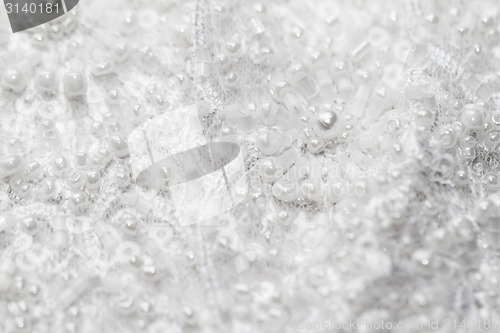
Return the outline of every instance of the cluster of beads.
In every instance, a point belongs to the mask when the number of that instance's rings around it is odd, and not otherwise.
[[[378,323],[398,323],[469,322],[479,331],[500,318],[499,296],[500,206],[500,111],[498,90],[498,4],[451,1],[445,5],[421,1],[387,1],[387,7],[367,1],[216,1],[131,1],[82,1],[78,10],[40,28],[7,38],[0,52],[0,304],[0,332],[94,332],[104,330],[126,332],[316,332],[358,321],[366,324],[360,331],[372,332]],[[132,169],[142,161],[131,161],[134,150],[166,154],[196,139],[182,132],[162,142],[168,122],[142,133],[144,140],[130,140],[131,132],[152,119],[175,119],[174,111],[195,103],[208,140],[237,144],[243,157],[249,190],[231,192],[232,199],[247,194],[244,201],[228,213],[188,226],[179,223],[178,201],[167,188],[142,188]],[[224,181],[213,185],[222,189],[242,174],[217,165],[214,169]],[[154,171],[152,182],[165,182],[172,170],[166,168]],[[200,165],[191,162],[184,177],[198,178]]]

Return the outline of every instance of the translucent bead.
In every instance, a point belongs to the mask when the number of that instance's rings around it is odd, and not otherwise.
[[[491,193],[498,192],[500,188],[500,181],[498,177],[498,174],[494,173],[489,173],[485,175],[483,182],[486,189],[488,191]]]
[[[490,149],[496,149],[496,147],[500,146],[500,132],[498,131],[491,131],[486,134],[484,139],[485,143],[489,146]]]
[[[289,147],[292,143],[292,137],[288,135],[280,133],[277,131],[261,131],[258,135],[256,142],[257,146],[262,153],[269,156],[274,155],[281,149]]]
[[[300,191],[300,195],[310,201],[315,202],[320,202],[322,201],[324,197],[322,189],[322,184],[317,180],[312,180],[306,179],[301,182],[299,186]]]
[[[307,144],[307,149],[313,154],[319,154],[324,151],[325,147],[326,149],[326,144],[322,139],[316,138],[312,138]]]
[[[34,216],[27,216],[21,220],[21,223],[26,230],[31,232],[35,230],[37,227],[37,222]]]
[[[84,74],[80,72],[71,72],[64,74],[63,79],[64,89],[66,97],[70,98],[83,97],[86,93],[87,87],[87,83]]]
[[[129,155],[129,151],[127,141],[117,134],[113,134],[108,140],[110,148],[118,158],[124,158]]]
[[[96,164],[102,167],[106,166],[112,161],[113,157],[110,151],[106,148],[99,148],[94,154],[94,160]]]
[[[70,166],[66,158],[62,157],[61,157],[54,159],[52,163],[54,175],[59,176],[59,177],[63,176],[70,170]]]
[[[92,75],[93,75],[97,77],[109,75],[114,74],[116,71],[114,64],[111,62],[104,61],[95,65],[91,70]]]
[[[84,179],[81,172],[76,170],[73,170],[69,172],[67,178],[67,182],[68,186],[72,189],[76,189],[81,188],[84,182]]]
[[[279,179],[281,180],[276,181],[272,188],[272,193],[274,197],[285,202],[291,202],[296,200],[298,195],[298,185],[296,181],[291,181],[283,179]]]
[[[88,167],[89,161],[88,154],[84,152],[80,152],[75,155],[75,166],[79,169],[84,169]]]
[[[2,76],[1,81],[3,88],[11,91],[15,93],[21,93],[26,87],[26,80],[22,72],[16,69],[7,69]]]
[[[275,83],[270,92],[273,99],[277,102],[281,102],[284,96],[291,90],[291,86],[289,82],[282,80]]]
[[[39,184],[37,192],[37,197],[43,200],[51,200],[55,199],[58,195],[59,193],[57,189],[57,186],[54,180],[48,178],[46,179],[45,179]]]
[[[468,161],[473,160],[476,156],[476,152],[475,148],[471,147],[464,147],[466,148],[462,148],[461,151],[460,157],[462,161]]]
[[[290,80],[294,83],[294,85],[298,90],[301,93],[307,98],[311,98],[313,96],[317,93],[317,89],[313,82],[308,77],[309,72],[307,68],[302,64],[293,65],[289,71]]]
[[[58,83],[57,78],[55,73],[51,71],[44,71],[39,73],[38,73],[36,77],[36,85],[39,91],[43,94],[51,95],[55,95],[58,89]]]
[[[10,203],[10,199],[7,193],[3,192],[0,192],[0,212],[1,212],[7,209]],[[1,225],[0,227],[0,232],[2,232],[3,231]],[[1,221],[0,223],[1,224]]]
[[[225,77],[225,81],[228,87],[233,87],[237,86],[238,82],[239,82],[237,74],[233,72],[231,72]]]
[[[67,245],[68,239],[68,231],[66,225],[66,219],[62,216],[55,216],[51,222],[52,229],[53,233],[52,237],[53,243],[56,247],[62,247],[66,245]]]

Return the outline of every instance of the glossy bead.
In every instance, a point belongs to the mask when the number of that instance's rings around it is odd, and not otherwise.
[[[456,171],[454,175],[453,180],[454,185],[459,186],[463,186],[467,185],[468,181],[468,176],[466,171],[462,169],[460,169]]]
[[[484,185],[487,190],[488,191],[492,193],[494,192],[498,192],[498,191],[500,188],[500,181],[498,175],[494,173],[489,173],[487,174],[486,174],[484,179],[483,181]]]
[[[73,193],[69,199],[68,203],[68,207],[73,210],[76,214],[82,214],[86,211],[90,204],[88,195],[84,192],[75,192],[77,193]]]
[[[483,115],[480,109],[476,107],[468,107],[462,112],[461,117],[461,121],[467,129],[473,130],[481,128],[483,125],[484,120]]]
[[[313,154],[319,154],[323,152],[326,146],[326,144],[322,139],[316,138],[312,138],[307,144],[307,149]]]
[[[58,82],[55,73],[50,71],[43,71],[45,72],[38,73],[36,77],[36,84],[39,91],[44,94],[55,95],[58,89]]]
[[[94,66],[91,72],[94,76],[98,77],[107,75],[114,74],[116,70],[114,65],[113,63],[104,61],[105,62],[101,62]]]
[[[129,155],[128,145],[127,141],[117,134],[113,134],[108,140],[110,148],[115,154],[118,158],[123,158]]]
[[[56,183],[53,179],[47,178],[46,178],[39,184],[37,192],[37,197],[43,200],[52,200],[54,199],[58,196],[59,192],[58,192]]]
[[[70,98],[83,97],[86,93],[87,87],[87,83],[84,74],[77,72],[71,72],[64,74],[63,79],[64,89],[66,97]]]
[[[272,157],[268,157],[261,161],[259,165],[259,171],[261,176],[264,181],[269,182],[273,182],[282,177],[283,176],[283,172],[282,168],[278,165],[276,159]]]
[[[76,170],[72,170],[74,171],[70,171],[67,177],[67,183],[69,187],[73,189],[77,189],[79,188],[83,185],[84,181],[81,172],[80,172]]]
[[[452,148],[456,145],[457,141],[457,138],[455,132],[451,129],[443,129],[439,134],[439,141],[443,148],[448,149]]]
[[[14,156],[8,156],[3,158],[0,162],[0,176],[3,177],[8,177],[13,175],[19,171],[21,169],[22,165],[22,161],[21,157],[17,155],[12,155]]]
[[[15,69],[7,69],[3,74],[1,80],[1,81],[3,88],[11,91],[15,93],[21,93],[26,87],[26,80],[24,76],[19,70]]]
[[[97,191],[100,188],[101,184],[101,178],[99,172],[95,171],[88,171],[86,177],[86,188],[91,192]]]
[[[460,156],[463,161],[468,161],[473,160],[476,156],[476,151],[474,148],[470,147],[466,147],[462,149],[461,148],[461,152]]]
[[[61,157],[54,159],[54,161],[52,162],[53,166],[53,170],[55,175],[58,176],[63,176],[70,170],[70,166],[66,158],[62,157]]]

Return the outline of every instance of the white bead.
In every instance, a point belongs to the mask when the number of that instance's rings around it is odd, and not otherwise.
[[[272,192],[274,197],[285,202],[291,202],[297,200],[298,190],[298,186],[297,182],[293,181],[289,181],[284,179],[279,179],[281,180],[276,181],[272,188]]]
[[[77,189],[81,187],[83,184],[84,180],[80,171],[74,170],[70,172],[69,173],[67,179],[67,183],[69,187],[73,189]]]
[[[69,200],[68,204],[69,208],[73,210],[74,212],[78,214],[82,214],[86,211],[90,204],[88,195],[84,192],[78,192],[73,194],[72,194]]]
[[[4,157],[0,162],[0,178],[12,176],[20,170],[22,166],[22,161],[21,157],[17,155],[13,155],[13,156]]]
[[[110,148],[115,154],[117,157],[122,158],[126,157],[129,153],[127,141],[117,134],[113,134],[108,140]]]
[[[55,73],[54,73],[50,71],[45,71],[38,74],[37,73],[36,79],[36,83],[37,87],[41,93],[48,94],[54,94],[57,92],[58,88],[58,82]]]
[[[21,93],[26,87],[26,80],[23,74],[20,70],[14,69],[7,69],[3,74],[1,80],[2,86],[6,89],[11,91],[15,93]]]
[[[71,72],[65,74],[63,78],[64,89],[66,97],[70,98],[81,97],[86,94],[87,87],[87,83],[84,74],[77,72]]]
[[[439,137],[440,142],[442,146],[446,149],[452,148],[456,145],[457,139],[455,132],[451,129],[445,129],[440,132]]]
[[[70,166],[67,160],[63,157],[59,157],[59,158],[54,159],[53,164],[53,170],[55,175],[58,176],[63,176],[70,170]]]
[[[91,71],[92,74],[97,77],[113,74],[114,74],[116,70],[114,65],[113,63],[104,61],[104,62],[99,63],[96,65],[94,67]]]
[[[462,112],[461,119],[461,120],[464,125],[467,129],[469,129],[473,130],[481,128],[483,125],[484,120],[482,112],[480,108],[476,107],[468,107]]]
[[[86,177],[86,186],[88,190],[88,191],[92,192],[96,191],[100,188],[101,184],[101,178],[99,172],[95,171],[88,171]]]
[[[326,143],[321,139],[317,138],[313,138],[308,142],[307,147],[310,153],[311,152],[313,154],[320,154],[325,148],[326,147]]]
[[[279,165],[274,157],[268,157],[261,161],[261,162],[259,166],[259,171],[261,176],[264,181],[269,182],[273,182],[282,177],[284,171],[280,165]]]
[[[56,184],[52,179],[48,178],[42,181],[39,185],[37,192],[37,197],[38,197],[43,200],[49,200],[54,199],[59,195]]]

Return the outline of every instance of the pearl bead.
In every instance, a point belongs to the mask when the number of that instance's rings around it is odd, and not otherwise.
[[[455,132],[451,129],[445,129],[440,132],[439,137],[439,141],[441,144],[443,148],[447,149],[452,148],[456,145],[457,141],[457,138]]]
[[[476,107],[468,107],[462,112],[461,119],[462,122],[467,129],[472,129],[472,130],[481,128],[483,125],[483,115],[480,109]]]
[[[500,145],[500,132],[498,131],[492,131],[488,133],[487,133],[484,140],[486,144],[487,144],[492,148],[494,149]]]
[[[34,217],[33,216],[29,216],[22,219],[22,225],[27,229],[25,230],[31,231],[35,230],[37,227],[37,223]]]
[[[312,138],[307,144],[307,149],[313,154],[319,154],[325,150],[326,144],[322,139],[316,138]]]
[[[490,174],[486,174],[483,182],[486,189],[490,192],[498,192],[498,191],[500,188],[500,182],[497,174],[489,173]]]
[[[261,161],[261,162],[259,166],[259,171],[261,176],[264,181],[269,182],[273,182],[282,177],[283,175],[283,171],[281,167],[277,165],[277,160],[273,157],[268,157]]]
[[[127,234],[132,235],[136,234],[139,224],[138,220],[135,218],[131,217],[125,221],[125,230]]]
[[[71,98],[81,97],[86,94],[87,86],[86,80],[83,74],[79,72],[72,72],[70,73],[66,73],[63,78],[64,89],[66,97]]]
[[[87,171],[86,182],[86,186],[89,191],[96,191],[100,188],[101,182],[101,178],[99,172],[95,171],[89,171],[88,173]]]
[[[65,174],[66,174],[70,167],[68,162],[67,162],[66,158],[62,157],[58,157],[60,158],[56,158],[53,162],[54,169],[54,174],[57,176],[62,176]]]
[[[125,158],[129,153],[127,141],[117,134],[115,134],[110,137],[108,141],[110,146],[110,149],[114,152],[117,157],[121,158]]]
[[[74,212],[78,214],[82,214],[86,211],[90,204],[88,195],[84,192],[78,192],[71,195],[71,196],[68,203],[69,208],[73,210]]]
[[[226,75],[225,79],[226,83],[229,87],[233,87],[237,85],[238,81],[238,75],[232,72],[227,75]]]
[[[225,46],[226,51],[231,54],[236,56],[242,53],[242,47],[240,43],[241,42],[235,41],[230,41],[232,42],[227,42]]]
[[[116,71],[114,64],[110,62],[101,62],[94,66],[92,70],[91,71],[92,74],[97,77],[114,74]]]
[[[44,94],[54,95],[57,92],[58,88],[58,84],[56,76],[53,72],[49,71],[45,71],[40,73],[39,73],[36,78],[36,85],[39,91]]]
[[[0,178],[4,177],[8,177],[13,175],[19,171],[21,167],[22,162],[21,157],[17,155],[12,155],[14,156],[9,156],[0,161]]]
[[[453,178],[455,186],[463,186],[467,185],[468,180],[468,176],[466,171],[461,169],[459,170],[457,170]]]
[[[8,69],[3,73],[1,81],[2,85],[5,89],[9,90],[15,93],[21,93],[26,87],[26,81],[24,76],[19,70],[15,69]]]

